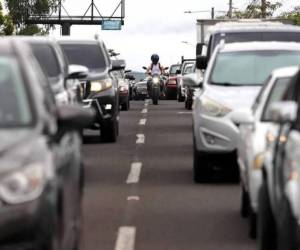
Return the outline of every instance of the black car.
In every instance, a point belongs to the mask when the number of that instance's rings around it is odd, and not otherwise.
[[[91,111],[85,110],[79,106],[71,106],[67,105],[57,106],[50,86],[40,67],[27,44],[19,40],[2,38],[0,42],[0,123],[1,142],[0,179],[0,249],[22,249],[27,248],[36,250],[77,249],[79,242],[80,229],[81,179],[81,156],[79,147],[75,157],[68,152],[69,142],[65,140],[64,135],[69,132],[78,130],[90,123],[94,118]]]
[[[68,39],[64,40],[60,40],[59,42],[70,64],[78,64],[86,66],[89,70],[89,75],[84,84],[84,101],[85,107],[93,107],[96,111],[96,118],[94,124],[89,128],[101,131],[100,132],[101,140],[107,142],[116,142],[119,130],[119,94],[118,81],[110,74],[114,70],[118,70],[122,69],[123,65],[115,65],[113,66],[106,48],[103,41],[97,40],[75,40]]]
[[[148,96],[147,84],[147,80],[143,80],[139,82],[134,85],[133,90],[133,99],[136,100],[145,100]]]

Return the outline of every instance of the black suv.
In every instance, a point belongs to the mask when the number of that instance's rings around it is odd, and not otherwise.
[[[1,142],[0,179],[0,249],[42,249],[46,250],[63,249],[77,249],[80,232],[80,215],[81,189],[80,185],[81,171],[80,167],[81,155],[79,149],[75,156],[68,153],[70,146],[66,147],[64,137],[65,133],[78,130],[87,125],[94,119],[91,110],[85,110],[79,106],[71,106],[67,105],[57,106],[50,86],[40,67],[27,44],[17,39],[8,39],[2,38],[0,42],[0,123]]]
[[[84,83],[84,99],[83,101],[86,108],[92,106],[96,111],[96,118],[94,124],[89,128],[100,130],[101,140],[107,142],[116,142],[119,130],[119,91],[117,78],[111,76],[111,71],[123,69],[123,65],[115,65],[113,66],[104,43],[99,40],[81,40],[62,39],[59,42],[70,64],[80,64],[87,67],[89,70],[89,75]]]

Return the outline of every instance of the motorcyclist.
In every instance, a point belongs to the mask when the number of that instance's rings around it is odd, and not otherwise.
[[[152,54],[151,57],[151,63],[149,67],[147,69],[147,74],[151,76],[154,75],[161,75],[165,74],[165,72],[164,67],[160,64],[159,59],[159,55],[155,54]],[[151,85],[150,87],[151,82],[149,80],[147,83],[147,88],[149,92]],[[163,82],[161,81],[160,88],[162,92],[163,86]]]

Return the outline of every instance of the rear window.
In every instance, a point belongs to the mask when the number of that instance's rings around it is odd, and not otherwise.
[[[237,33],[230,33],[216,34],[214,37],[213,48],[215,48],[220,41],[224,39],[226,43],[242,42],[261,41],[279,41],[300,42],[300,32],[243,32]]]
[[[107,67],[106,61],[103,52],[99,46],[100,45],[94,44],[68,44],[62,43],[61,46],[70,64],[77,64],[85,66],[91,71],[95,71],[99,72],[104,71]]]
[[[180,70],[181,65],[172,65],[170,68],[169,73],[172,75],[176,74],[176,71],[179,70]]]
[[[57,77],[61,74],[61,72],[57,58],[53,49],[50,45],[46,44],[43,44],[31,43],[32,50],[34,55],[41,66],[41,67],[48,78],[52,78]]]

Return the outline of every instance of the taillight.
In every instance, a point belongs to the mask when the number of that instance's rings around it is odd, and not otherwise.
[[[177,84],[175,79],[172,79],[168,81],[168,85],[176,85]]]

